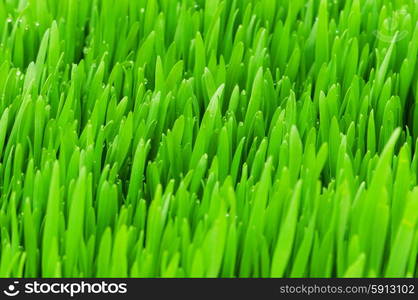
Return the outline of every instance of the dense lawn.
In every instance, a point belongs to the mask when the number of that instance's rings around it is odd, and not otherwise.
[[[162,277],[315,277],[418,276],[417,263],[418,241],[418,158],[416,150],[418,134],[418,0],[22,0],[1,0],[0,7],[0,277]]]

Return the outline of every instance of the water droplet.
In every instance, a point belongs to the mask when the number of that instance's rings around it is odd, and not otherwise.
[[[11,23],[13,21],[12,18],[8,17],[10,18],[7,18],[7,23]]]
[[[143,8],[141,8],[140,12],[142,15],[145,11],[145,9]]]

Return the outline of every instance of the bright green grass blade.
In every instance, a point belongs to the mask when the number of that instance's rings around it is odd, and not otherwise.
[[[301,182],[298,182],[295,188],[288,211],[286,215],[286,218],[280,230],[279,238],[275,247],[274,255],[272,260],[272,264],[271,277],[283,277],[285,271],[288,264],[294,241],[295,230],[296,226],[300,197]]]

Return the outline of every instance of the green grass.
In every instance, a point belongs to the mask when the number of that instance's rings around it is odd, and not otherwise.
[[[0,2],[0,277],[373,277],[418,277],[418,149],[418,2],[414,0],[176,0],[4,0]]]

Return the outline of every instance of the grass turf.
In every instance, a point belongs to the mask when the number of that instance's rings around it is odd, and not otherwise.
[[[417,276],[418,159],[417,154],[418,102],[418,1],[410,0],[257,0],[2,0],[0,8],[0,277],[236,277],[336,277]]]

